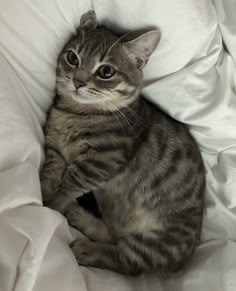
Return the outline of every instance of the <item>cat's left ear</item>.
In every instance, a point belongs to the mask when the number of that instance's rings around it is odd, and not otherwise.
[[[147,32],[136,38],[130,41],[124,43],[124,46],[130,57],[136,61],[137,61],[137,65],[139,69],[141,69],[145,66],[151,55],[157,46],[159,42],[161,37],[161,33],[160,30],[156,29]]]
[[[92,30],[96,29],[97,25],[97,21],[95,12],[93,10],[89,10],[89,11],[82,15],[80,22],[80,28],[81,28],[85,31]]]

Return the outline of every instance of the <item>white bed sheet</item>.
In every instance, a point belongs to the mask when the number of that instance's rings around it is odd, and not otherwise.
[[[165,291],[236,291],[236,83],[236,36],[235,1],[207,0],[134,0],[130,1],[108,0],[66,0],[0,0],[0,291],[76,291],[80,290],[99,291],[152,291],[156,290]],[[165,281],[159,281],[155,275],[145,275],[135,278],[126,277],[109,271],[78,266],[67,244],[71,241],[73,236],[63,216],[42,206],[38,171],[43,159],[43,137],[41,126],[45,119],[45,113],[54,96],[55,71],[57,56],[70,33],[74,32],[80,20],[80,16],[90,8],[94,8],[100,22],[126,30],[153,25],[160,25],[163,34],[161,42],[145,70],[145,96],[154,102],[159,104],[173,117],[188,124],[201,149],[207,172],[206,214],[204,220],[202,243],[185,272]]]

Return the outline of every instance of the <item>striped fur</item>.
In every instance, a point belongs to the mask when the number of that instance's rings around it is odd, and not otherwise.
[[[199,241],[202,223],[204,198],[205,174],[201,156],[196,144],[185,126],[172,119],[140,96],[142,77],[141,65],[146,60],[142,56],[147,52],[137,51],[141,46],[139,37],[132,40],[118,40],[118,37],[105,27],[94,28],[95,15],[90,11],[84,25],[82,20],[78,35],[67,44],[60,55],[57,73],[57,94],[49,112],[45,131],[46,143],[45,147],[46,157],[45,164],[41,172],[42,193],[45,204],[66,214],[69,222],[83,232],[91,241],[76,240],[71,246],[79,264],[109,269],[126,274],[137,274],[144,272],[153,271],[160,275],[165,275],[179,270],[193,253]],[[76,203],[75,198],[92,191],[94,192],[102,218],[97,218]],[[95,72],[96,63],[111,63],[118,71],[112,79],[106,81],[98,79]],[[81,62],[79,67],[73,68],[66,64],[65,53],[72,48],[78,52]],[[86,72],[86,84],[81,92],[73,87],[72,78],[81,74],[81,70]],[[145,40],[154,50],[153,35],[146,36]],[[92,17],[90,28],[88,18]],[[87,95],[89,100],[84,101]]]

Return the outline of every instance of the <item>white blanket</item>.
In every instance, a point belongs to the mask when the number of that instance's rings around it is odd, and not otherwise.
[[[0,0],[0,291],[7,291],[150,291],[236,291],[236,20],[235,16],[236,6],[235,0],[183,0],[133,0],[127,1],[111,0],[5,0]],[[126,277],[109,271],[78,266],[68,245],[73,236],[65,218],[55,211],[42,207],[38,170],[43,160],[43,136],[41,127],[45,120],[46,112],[54,95],[56,61],[61,48],[78,25],[81,15],[91,8],[95,10],[100,23],[126,30],[157,25],[161,27],[162,33],[161,43],[151,58],[145,70],[145,86],[143,91],[146,97],[158,104],[173,117],[188,124],[201,149],[207,172],[206,211],[203,228],[202,243],[185,271],[175,277],[165,281],[159,281],[155,275],[145,275],[135,278]]]

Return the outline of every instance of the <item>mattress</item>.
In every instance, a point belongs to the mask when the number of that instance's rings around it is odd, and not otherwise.
[[[0,291],[7,291],[112,291],[200,291],[236,291],[236,79],[236,35],[235,0],[222,1],[218,0],[132,0],[128,1],[110,0],[20,0],[0,0]],[[161,42],[145,68],[143,95],[161,108],[174,118],[186,124],[198,143],[205,163],[207,179],[206,204],[201,242],[195,254],[184,271],[166,280],[159,280],[155,274],[147,274],[136,277],[128,277],[106,270],[82,267],[78,265],[68,245],[78,233],[69,227],[65,218],[59,213],[42,206],[39,171],[44,159],[42,127],[45,121],[47,111],[54,97],[55,75],[58,54],[72,33],[76,31],[82,14],[90,9],[95,9],[99,23],[124,31],[151,26],[159,26],[163,32]]]

